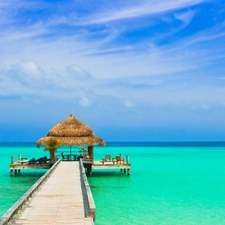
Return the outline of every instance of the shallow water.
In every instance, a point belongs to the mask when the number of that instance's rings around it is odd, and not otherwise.
[[[98,171],[94,171],[92,176],[88,178],[96,204],[97,210],[97,216],[96,225],[100,225],[151,224],[186,224],[225,224],[225,147],[206,144],[202,146],[188,145],[183,144],[182,146],[154,145],[135,143],[122,143],[95,148],[95,159],[101,159],[106,154],[111,154],[113,157],[122,153],[124,155],[129,154],[132,165],[130,177],[118,170]],[[9,177],[9,166],[11,154],[17,157],[18,152],[25,157],[31,158],[35,157],[37,158],[48,154],[41,149],[37,149],[34,145],[29,145],[25,147],[17,144],[12,147],[0,146],[0,204],[0,215],[3,215],[6,210],[26,192],[26,190],[46,171],[25,172],[23,170],[21,176],[15,177]],[[66,149],[59,149],[59,154]]]
[[[120,152],[129,153],[132,165],[131,176],[127,176],[120,172],[114,173],[100,173],[94,172],[92,177],[88,178],[91,186],[97,208],[97,218],[96,225],[127,224],[167,224],[225,224],[225,160],[225,147],[148,147],[129,146],[129,147],[106,148],[103,152],[116,153]]]
[[[24,147],[18,144],[16,147],[16,145],[12,146],[12,144],[2,144],[0,147],[0,204],[0,216],[2,216],[8,208],[12,206],[36,181],[46,172],[45,170],[29,171],[21,171],[21,176],[10,177],[9,169],[9,165],[11,161],[12,154],[15,158],[15,162],[18,158],[18,153],[22,154],[22,157],[27,157],[30,159],[34,157],[39,158],[47,153],[42,150],[38,150],[33,143],[33,145],[29,145]]]

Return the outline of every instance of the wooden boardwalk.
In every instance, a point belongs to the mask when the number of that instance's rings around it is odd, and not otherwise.
[[[70,225],[74,224],[81,225],[93,225],[93,219],[89,217],[85,217],[85,207],[84,199],[82,191],[80,170],[78,161],[71,161],[69,162],[60,162],[53,173],[40,189],[37,192],[27,205],[20,215],[12,224],[19,225],[36,224],[57,225],[61,224]]]

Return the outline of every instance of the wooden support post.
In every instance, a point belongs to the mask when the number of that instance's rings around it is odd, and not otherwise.
[[[21,154],[18,154],[18,161],[21,161]]]
[[[120,164],[122,160],[122,153],[120,153]]]
[[[126,163],[129,164],[129,156],[127,154],[126,159]]]
[[[88,167],[90,168],[87,168],[87,172],[88,176],[92,175],[92,167]]]
[[[88,154],[90,157],[90,159],[94,159],[94,151],[93,146],[88,146]]]
[[[124,173],[126,173],[126,169],[124,167]]]
[[[11,156],[11,164],[14,164],[14,156]]]
[[[127,175],[130,175],[130,169],[127,169]]]
[[[13,176],[13,169],[11,169],[10,172],[10,176]]]

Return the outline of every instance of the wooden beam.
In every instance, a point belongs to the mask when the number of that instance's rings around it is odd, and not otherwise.
[[[92,146],[88,146],[88,154],[90,157],[90,159],[94,159],[94,147]]]

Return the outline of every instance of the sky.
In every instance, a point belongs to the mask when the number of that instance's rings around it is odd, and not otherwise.
[[[36,141],[47,134],[48,130],[71,114],[91,127],[97,136],[107,141],[225,141],[225,2],[221,0],[113,0],[63,0],[8,0],[0,2],[0,142],[19,141]]]

